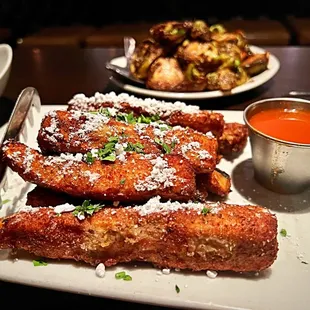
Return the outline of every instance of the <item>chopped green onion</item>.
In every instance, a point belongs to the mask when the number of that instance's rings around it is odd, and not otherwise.
[[[180,293],[180,289],[177,284],[176,286],[175,284],[175,289],[177,293]]]
[[[33,265],[36,266],[47,266],[48,265],[44,260],[40,259],[38,260],[33,260]]]
[[[125,271],[121,271],[123,272],[119,272],[115,274],[115,278],[118,279],[124,279],[126,275]]]
[[[132,279],[133,278],[129,275],[125,275],[123,279],[125,281],[131,281]]]
[[[286,229],[281,229],[280,234],[282,235],[280,236],[286,237],[287,236],[287,232]]]
[[[210,208],[203,207],[202,212],[203,215],[205,215],[210,212]]]

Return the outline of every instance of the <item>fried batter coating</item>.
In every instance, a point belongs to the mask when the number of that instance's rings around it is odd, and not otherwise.
[[[56,259],[68,259],[78,261],[83,261],[92,265],[103,263],[107,266],[112,266],[121,263],[139,261],[143,261],[162,268],[174,268],[187,269],[195,271],[206,270],[231,271],[242,272],[261,271],[271,266],[277,257],[278,248],[277,233],[277,218],[264,208],[257,206],[243,206],[219,204],[215,206],[197,203],[184,204],[176,203],[160,203],[155,198],[141,206],[122,208],[104,207],[92,215],[80,220],[71,212],[59,214],[50,208],[39,208],[32,212],[21,211],[0,221],[0,249],[22,249],[41,257]]]
[[[24,180],[55,191],[65,193],[74,197],[78,197],[87,199],[117,201],[144,201],[155,195],[159,195],[166,199],[170,199],[184,201],[194,199],[196,191],[195,174],[189,162],[181,156],[173,155],[167,155],[159,156],[150,154],[146,155],[134,153],[130,153],[125,156],[124,160],[119,159],[114,162],[102,161],[97,159],[90,163],[85,162],[81,157],[70,154],[65,156],[45,156],[21,143],[13,141],[6,141],[3,147],[3,158],[11,169],[19,174]]]
[[[219,196],[224,197],[228,195],[231,191],[231,179],[229,175],[223,171],[217,168],[215,170],[210,173],[204,174],[198,174],[196,178],[197,188],[198,191],[204,195],[209,192]]]
[[[101,148],[108,142],[110,137],[118,137],[119,142],[126,143],[138,143],[142,144],[144,153],[150,153],[159,154],[160,151],[154,140],[141,137],[135,129],[134,125],[127,124],[99,113],[94,114],[77,111],[67,111],[58,110],[50,112],[43,118],[37,138],[39,146],[43,153],[63,153],[67,152],[74,153],[85,153],[93,149],[97,149]]]
[[[35,187],[35,188],[27,193],[27,197],[26,204],[27,206],[38,207],[52,207],[63,204],[67,203],[71,203],[75,205],[80,205],[83,201],[83,199],[71,196],[64,193],[62,193],[56,192],[46,188],[38,186]]]
[[[141,146],[138,150],[146,154],[153,154],[168,153],[181,155],[187,158],[197,173],[205,173],[214,170],[216,164],[218,144],[217,140],[202,133],[189,128],[185,128],[178,126],[172,127],[156,122],[152,122],[148,124],[141,123],[131,124],[105,117],[104,115],[73,111],[53,111],[46,115],[41,124],[38,136],[38,143],[41,149],[45,153],[85,153],[94,149],[101,148],[108,142],[111,137],[115,137],[118,141],[114,148],[118,150],[127,150],[128,144]],[[163,147],[169,146],[169,149]]]
[[[195,130],[205,133],[212,132],[213,135],[217,137],[222,135],[223,130],[224,126],[224,118],[222,113],[211,112],[206,110],[203,110],[197,113],[191,113],[176,112],[170,115],[166,120],[167,123],[173,126],[179,125],[183,127],[189,127]]]
[[[233,156],[238,154],[243,151],[247,143],[248,135],[248,130],[246,126],[246,125],[239,123],[233,122],[231,123],[225,123],[224,127],[224,131],[222,135],[218,140],[219,144],[219,152],[224,155],[227,156]]]
[[[184,127],[189,127],[204,133],[211,132],[217,137],[221,136],[224,128],[224,117],[222,113],[214,112],[206,110],[200,110],[198,106],[192,108],[194,110],[189,112],[187,111],[191,109],[190,105],[180,104],[178,102],[172,103],[160,101],[153,101],[149,104],[137,98],[134,100],[130,100],[122,99],[116,95],[108,96],[98,93],[97,93],[92,97],[87,97],[84,95],[75,95],[68,103],[67,111],[97,111],[102,108],[112,108],[118,111],[128,113],[132,112],[136,115],[140,115],[142,114],[146,116],[158,115],[160,119],[166,122],[170,125],[174,126],[178,125]]]

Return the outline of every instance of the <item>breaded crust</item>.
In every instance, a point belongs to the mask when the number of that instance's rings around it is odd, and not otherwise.
[[[134,208],[104,208],[81,221],[71,213],[63,213],[59,217],[51,208],[40,208],[33,212],[20,212],[1,220],[0,225],[0,248],[5,249],[9,248],[26,250],[38,256],[55,259],[70,259],[96,265],[100,263],[110,266],[120,263],[136,261],[144,261],[163,268],[173,268],[188,269],[196,271],[203,270],[230,270],[240,272],[260,271],[272,265],[276,258],[278,250],[277,233],[277,221],[276,217],[263,208],[256,206],[241,206],[220,204],[215,207],[204,205],[210,212],[203,215],[200,204],[192,209],[180,209],[167,214],[163,212],[145,213],[146,209],[142,207],[142,211],[138,211]]]
[[[224,118],[223,114],[217,112],[213,112],[205,110],[201,110],[196,113],[186,113],[181,110],[177,111],[174,111],[170,113],[164,113],[163,115],[159,115],[161,120],[165,121],[169,124],[173,126],[178,125],[184,127],[189,127],[196,130],[204,133],[211,132],[217,137],[219,137],[222,135],[224,127]],[[132,105],[127,102],[123,102],[116,105],[112,102],[90,102],[86,104],[81,103],[73,101],[69,101],[67,110],[72,111],[72,110],[79,111],[97,111],[101,108],[114,108],[121,112],[125,112],[128,113],[132,112],[136,115],[140,115],[142,114],[146,116],[155,115],[148,112],[142,107]],[[165,109],[165,104],[163,101],[163,109]]]
[[[144,146],[143,151],[149,153],[160,154],[160,149],[152,139],[143,138],[135,129],[134,125],[124,123],[100,114],[85,113],[78,111],[69,111],[56,110],[46,114],[41,123],[37,139],[39,146],[43,153],[63,153],[67,152],[74,153],[85,153],[92,149],[102,148],[110,137],[118,137],[120,141],[125,142],[140,143]]]
[[[234,122],[230,123],[225,123],[224,128],[223,134],[222,135],[219,139],[219,153],[224,155],[227,156],[232,156],[238,154],[243,151],[247,143],[248,135],[248,130],[246,126],[246,125],[239,123]]]
[[[161,147],[165,144],[169,146],[169,153],[174,154],[181,155],[187,158],[197,173],[206,173],[214,170],[217,162],[218,143],[216,138],[204,134],[189,128],[185,128],[178,126],[171,128],[164,124],[129,124],[109,118],[100,114],[94,114],[76,111],[53,111],[46,115],[41,124],[38,136],[38,143],[41,150],[45,153],[85,153],[93,149],[101,148],[108,142],[110,137],[117,137],[118,143],[123,145],[129,143],[136,144],[138,143],[143,146],[143,153],[148,154],[159,154],[166,151]]]
[[[13,141],[6,141],[3,147],[3,158],[11,169],[19,174],[24,180],[58,192],[62,192],[73,196],[88,199],[116,201],[144,201],[155,195],[159,195],[166,199],[185,201],[195,198],[196,188],[195,173],[188,161],[182,157],[177,155],[161,155],[163,156],[151,155],[148,156],[135,153],[129,154],[124,161],[117,160],[112,163],[95,160],[91,165],[78,158],[71,157],[67,158],[52,156],[45,156],[21,143]]]
[[[197,190],[202,193],[212,193],[221,197],[224,197],[228,195],[231,191],[231,179],[229,175],[223,171],[217,168],[215,170],[210,173],[202,174],[198,174],[196,177]]]

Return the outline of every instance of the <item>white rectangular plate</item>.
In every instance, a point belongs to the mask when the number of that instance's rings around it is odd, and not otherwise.
[[[0,251],[0,280],[9,281],[52,289],[129,301],[190,309],[243,309],[264,310],[273,309],[290,310],[294,309],[303,310],[310,309],[310,274],[309,270],[310,262],[310,190],[299,195],[288,196],[275,194],[266,190],[256,183],[253,177],[250,146],[249,142],[243,154],[233,161],[222,160],[219,166],[232,176],[233,187],[227,202],[233,202],[239,204],[260,204],[274,211],[278,217],[279,230],[286,229],[288,236],[283,238],[279,233],[279,251],[277,260],[267,271],[254,275],[235,274],[220,272],[215,279],[208,278],[204,272],[178,272],[172,269],[169,275],[158,274],[159,270],[147,264],[139,265],[130,264],[107,268],[105,276],[101,279],[95,275],[95,269],[85,264],[68,261],[48,261],[48,266],[34,267],[32,261],[33,257],[22,255],[15,259],[5,251]],[[12,187],[4,194],[12,200],[20,195],[21,190],[30,190],[22,180],[19,186],[8,183]],[[225,121],[243,122],[242,111],[219,111],[225,115]],[[38,128],[34,126],[25,138],[25,142],[32,146],[36,138]],[[123,270],[132,276],[132,281],[115,280],[115,273]],[[42,114],[51,109],[65,109],[65,106],[42,106]],[[13,206],[9,203],[4,205],[0,215],[4,215]],[[175,285],[180,288],[180,293],[176,292]]]

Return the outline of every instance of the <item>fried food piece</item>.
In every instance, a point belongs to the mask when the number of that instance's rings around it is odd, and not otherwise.
[[[216,164],[217,158],[218,143],[216,138],[211,137],[190,128],[185,128],[178,126],[171,128],[165,124],[154,122],[149,124],[141,123],[129,124],[122,121],[117,121],[100,114],[95,114],[73,111],[52,111],[46,115],[41,124],[38,136],[38,143],[43,152],[48,153],[85,153],[95,149],[102,148],[112,143],[111,138],[115,139],[113,147],[117,155],[121,155],[121,152],[133,149],[134,150],[146,154],[154,154],[167,153],[181,155],[188,159],[196,173],[205,173],[214,170]],[[129,118],[128,115],[118,114],[118,116],[133,122],[134,118]]]
[[[46,114],[41,123],[37,139],[39,146],[43,153],[63,153],[67,152],[74,153],[85,153],[93,149],[100,149],[107,143],[111,137],[117,137],[119,143],[138,143],[143,145],[143,152],[157,154],[161,153],[153,139],[144,138],[139,135],[134,125],[127,124],[109,117],[101,113],[89,113],[78,111],[66,111],[59,110],[53,111]]]
[[[247,73],[250,76],[254,76],[261,73],[266,70],[267,70],[269,61],[269,53],[265,53],[263,54],[255,54],[248,57],[243,61],[241,65]]]
[[[180,43],[184,40],[191,29],[192,27],[192,23],[187,21],[183,22],[173,21],[168,21],[166,22],[157,24],[150,28],[150,34],[153,39],[154,37],[154,40],[162,45],[174,46]]]
[[[196,178],[197,188],[198,191],[202,193],[202,195],[205,195],[205,193],[212,193],[221,197],[224,197],[228,195],[231,191],[231,179],[229,175],[225,172],[217,168],[215,170],[210,173],[204,174],[198,174]]]
[[[195,65],[197,69],[202,71],[206,73],[213,71],[217,69],[221,63],[219,56],[219,50],[214,44],[206,42],[192,41],[187,40],[182,43],[178,48],[175,57],[182,63],[191,63]]]
[[[152,39],[150,38],[145,40],[138,44],[131,58],[130,67],[130,71],[132,75],[138,79],[145,80],[147,79],[149,69],[152,63],[158,58],[166,54],[165,49]]]
[[[184,127],[189,127],[201,132],[206,133],[210,132],[217,137],[222,135],[224,124],[224,118],[223,114],[206,110],[200,110],[199,106],[189,105],[179,102],[174,103],[170,102],[159,101],[154,99],[149,101],[141,99],[131,96],[117,95],[113,93],[107,94],[96,93],[93,97],[87,97],[83,94],[76,94],[68,103],[68,111],[97,111],[101,108],[112,108],[118,111],[128,113],[132,112],[136,115],[157,116],[162,120],[173,126],[178,125]]]
[[[208,25],[202,20],[195,20],[192,25],[192,27],[190,33],[190,37],[195,40],[197,39],[202,41],[207,42],[211,40],[211,34]]]
[[[108,267],[121,263],[140,261],[147,262],[161,268],[174,268],[187,269],[195,271],[206,270],[227,270],[241,272],[261,271],[271,266],[276,259],[278,250],[277,231],[277,218],[263,207],[255,206],[243,206],[219,204],[215,206],[197,203],[181,204],[177,202],[160,203],[156,197],[144,205],[124,208],[111,208],[106,206],[82,220],[78,219],[72,212],[58,214],[50,208],[40,208],[33,212],[21,211],[0,221],[0,249],[22,249],[41,257],[56,259],[68,259],[78,261],[83,261],[92,265],[103,263]]]
[[[27,197],[26,204],[27,206],[38,207],[53,207],[67,203],[78,205],[82,203],[84,201],[79,198],[73,197],[69,195],[62,193],[56,192],[49,189],[38,186],[36,186],[33,190],[27,193]]]
[[[179,91],[181,88],[185,80],[185,78],[179,63],[175,58],[169,57],[160,57],[154,61],[150,67],[148,72],[148,76],[146,82],[146,86],[151,89],[159,90],[163,91],[167,90],[172,91]]]
[[[55,191],[65,193],[74,197],[97,200],[120,201],[145,201],[155,195],[159,195],[166,199],[170,199],[184,201],[194,199],[196,191],[195,174],[189,162],[183,157],[176,155],[167,155],[159,156],[150,154],[144,155],[135,153],[127,154],[123,160],[119,159],[114,162],[104,161],[97,159],[90,163],[85,162],[80,156],[67,155],[58,157],[54,156],[45,156],[21,143],[13,141],[6,141],[3,147],[3,158],[11,169],[19,174],[24,180]]]
[[[222,155],[229,156],[233,156],[238,154],[243,151],[247,143],[248,135],[248,130],[246,126],[246,125],[239,123],[233,122],[231,123],[225,123],[224,127],[224,131],[222,135],[218,140],[219,144],[219,151]]]

